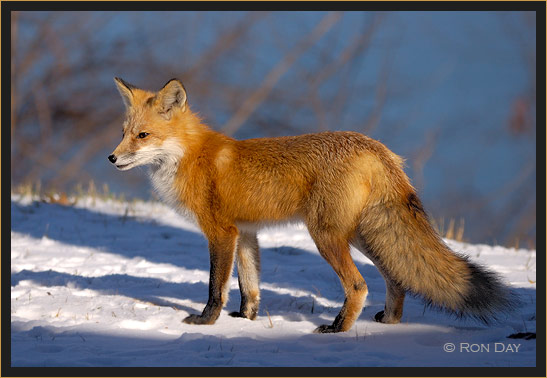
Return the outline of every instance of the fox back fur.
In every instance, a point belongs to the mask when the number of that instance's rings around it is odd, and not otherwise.
[[[485,321],[510,308],[514,302],[512,295],[496,275],[450,250],[432,227],[416,193],[403,169],[403,160],[379,142],[356,132],[328,132],[286,137],[237,140],[209,129],[189,107],[185,88],[179,80],[172,79],[158,92],[145,91],[116,78],[116,83],[127,108],[127,117],[123,127],[124,138],[108,159],[121,171],[148,164],[153,186],[161,198],[197,223],[209,241],[210,265],[209,299],[202,313],[188,316],[183,322],[194,324],[213,324],[228,298],[228,281],[236,259],[241,297],[241,310],[230,315],[254,319],[257,315],[260,297],[259,286],[260,259],[256,232],[260,227],[287,221],[304,221],[321,255],[335,270],[344,289],[345,299],[342,309],[332,324],[319,326],[315,332],[331,332],[348,331],[360,313],[368,292],[367,286],[350,255],[351,244],[371,259],[386,280],[386,301],[384,310],[375,315],[375,320],[385,323],[400,323],[406,293],[418,294],[429,303],[459,315],[469,315]]]

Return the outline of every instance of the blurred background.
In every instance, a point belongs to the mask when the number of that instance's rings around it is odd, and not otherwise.
[[[121,139],[124,106],[112,80],[115,75],[141,88],[157,90],[175,76],[184,82],[192,109],[199,112],[211,127],[240,139],[255,137],[291,135],[328,130],[355,130],[379,140],[408,161],[406,170],[432,219],[445,236],[476,243],[494,243],[508,246],[535,247],[536,227],[536,13],[532,12],[23,12],[11,12],[11,190],[30,185],[41,192],[52,191],[72,193],[77,190],[108,187],[109,193],[122,194],[126,198],[155,199],[143,168],[120,173],[106,159]]]

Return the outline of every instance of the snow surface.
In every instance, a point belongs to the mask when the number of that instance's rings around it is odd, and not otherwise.
[[[511,339],[506,336],[519,332],[536,332],[536,251],[467,244],[446,240],[451,247],[500,273],[521,297],[522,306],[498,325],[488,326],[469,320],[460,320],[428,308],[418,298],[406,297],[402,324],[386,325],[374,322],[373,315],[384,307],[385,286],[383,279],[369,260],[356,250],[351,251],[357,266],[367,281],[369,292],[364,311],[349,332],[334,334],[312,334],[317,326],[332,322],[343,302],[343,293],[337,277],[330,266],[320,257],[304,226],[296,225],[266,229],[258,233],[262,254],[261,293],[262,297],[259,315],[255,321],[230,317],[228,313],[239,309],[239,293],[235,269],[231,282],[230,300],[214,325],[189,325],[181,322],[189,313],[201,313],[207,299],[209,274],[207,242],[195,226],[162,204],[139,202],[128,203],[85,197],[72,206],[45,203],[12,193],[11,206],[11,340],[12,366],[414,366],[535,366],[536,340]],[[446,352],[447,342],[455,347],[454,352]]]

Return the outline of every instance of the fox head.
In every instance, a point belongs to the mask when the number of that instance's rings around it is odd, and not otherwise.
[[[173,79],[167,82],[162,89],[155,93],[140,89],[119,78],[114,78],[127,110],[122,132],[123,137],[120,143],[108,158],[119,170],[127,170],[137,166],[148,165],[160,165],[165,162],[180,159],[183,153],[181,142],[178,137],[181,125],[184,125],[184,119],[192,115],[188,108],[186,91],[182,83],[178,79]]]

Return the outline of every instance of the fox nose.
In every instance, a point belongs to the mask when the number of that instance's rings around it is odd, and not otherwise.
[[[113,154],[112,154],[108,156],[108,158],[111,163],[115,163],[117,159],[115,155]]]

